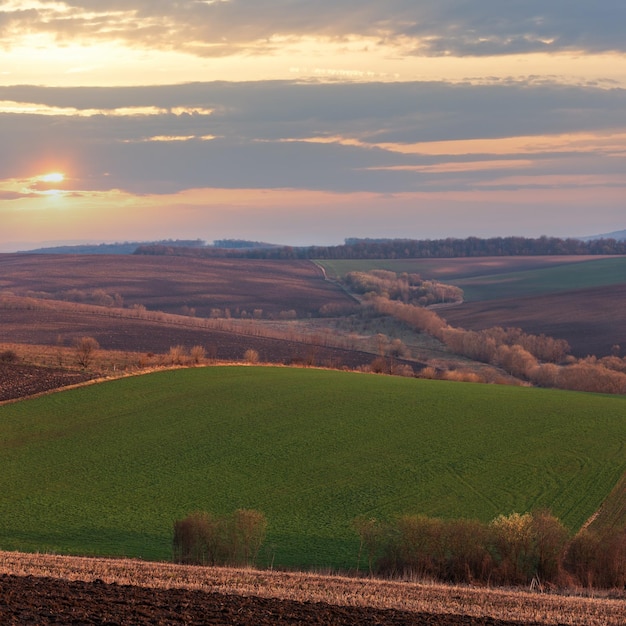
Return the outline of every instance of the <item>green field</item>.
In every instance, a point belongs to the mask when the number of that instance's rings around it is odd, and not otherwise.
[[[571,290],[602,287],[626,283],[626,257],[622,258],[600,259],[527,271],[523,271],[453,280],[450,282],[462,288],[467,301],[478,301],[539,295]]]
[[[435,279],[462,287],[466,301],[477,301],[538,295],[570,290],[609,286],[626,283],[626,257],[614,257],[578,261],[575,257],[568,257],[559,263],[559,257],[551,257],[550,265],[514,270],[515,263],[523,266],[527,258],[506,257],[503,264],[508,262],[514,271],[502,271],[502,267],[492,274],[489,263],[497,265],[497,259],[488,259],[481,270],[479,258],[431,259],[319,261],[330,277],[339,278],[352,271],[368,271],[374,269],[384,269],[398,273],[417,273],[426,279]]]
[[[125,555],[168,560],[173,522],[196,508],[226,514],[243,507],[261,510],[269,520],[268,536],[261,557],[277,566],[354,567],[359,544],[349,525],[357,515],[384,517],[399,513],[423,513],[434,516],[466,516],[489,520],[499,514],[547,506],[571,529],[576,529],[593,513],[626,470],[626,398],[526,388],[462,384],[331,371],[241,366],[202,368],[155,373],[71,390],[0,407],[0,549],[107,555]]]

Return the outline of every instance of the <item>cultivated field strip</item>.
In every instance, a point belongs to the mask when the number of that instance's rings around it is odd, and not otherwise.
[[[205,591],[312,602],[324,602],[335,605],[391,608],[415,612],[459,615],[555,625],[623,626],[626,613],[626,598],[598,598],[427,584],[403,581],[391,581],[333,576],[318,574],[190,566],[119,559],[104,559],[10,552],[0,552],[0,574],[46,577],[85,581],[101,580],[105,582],[154,588],[174,588],[197,589]]]
[[[474,518],[486,522],[500,515],[547,507],[574,533],[601,504],[624,473],[624,398],[539,389],[452,383],[309,369],[219,366],[166,371],[84,387],[0,407],[0,492],[0,544],[4,549],[164,560],[171,557],[172,523],[197,509],[223,515],[243,507],[262,511],[269,521],[267,541],[259,553],[259,563],[288,568],[352,570],[358,565],[358,537],[351,524],[362,514],[385,520],[399,514],[421,514],[446,518]]]

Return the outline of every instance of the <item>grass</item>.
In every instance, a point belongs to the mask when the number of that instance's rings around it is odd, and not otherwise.
[[[500,261],[492,259],[484,260],[472,258],[439,259],[375,260],[332,261],[320,261],[330,276],[336,278],[352,271],[367,271],[373,269],[386,269],[397,273],[408,272],[419,273],[424,278],[433,278],[462,287],[466,302],[547,294],[554,292],[622,284],[626,282],[626,257],[591,258],[587,257],[583,260],[577,257],[551,257],[543,265],[540,258],[534,259],[536,263],[534,267],[515,270],[516,265],[523,267],[525,263],[532,263],[533,259],[513,257],[507,257]],[[512,271],[502,271],[510,265]]]
[[[476,301],[538,295],[564,291],[597,287],[608,287],[626,282],[626,257],[620,258],[600,259],[539,269],[455,280],[449,281],[463,289],[467,301]]]
[[[278,566],[354,568],[359,544],[349,525],[357,515],[383,517],[401,513],[424,513],[432,516],[492,518],[499,514],[547,506],[574,531],[598,508],[626,469],[626,406],[624,397],[386,377],[332,371],[258,367],[217,367],[167,371],[75,389],[0,407],[0,545],[3,549],[169,559],[172,523],[196,508],[224,514],[239,508],[259,509],[271,523],[261,560]]]

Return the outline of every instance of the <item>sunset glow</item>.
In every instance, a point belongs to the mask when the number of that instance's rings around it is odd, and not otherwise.
[[[57,172],[53,172],[51,173],[45,174],[39,177],[40,181],[48,183],[59,183],[63,181],[65,177],[63,173]]]
[[[626,228],[626,47],[621,26],[626,20],[623,0],[571,1],[567,15],[559,2],[481,3],[354,0],[288,3],[244,1],[159,3],[132,0],[112,10],[104,3],[11,0],[0,7],[0,36],[3,58],[0,74],[0,251],[25,249],[43,240],[136,240],[168,238],[248,239],[290,244],[337,244],[347,237],[408,237],[423,238],[510,235],[587,236]]]

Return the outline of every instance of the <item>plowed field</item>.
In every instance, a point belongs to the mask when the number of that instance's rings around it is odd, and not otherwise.
[[[353,301],[340,288],[325,280],[322,271],[310,261],[273,261],[238,259],[199,259],[176,257],[117,255],[10,255],[0,255],[0,288],[16,294],[92,304],[106,304],[109,298],[119,297],[125,306],[142,305],[151,310],[179,313],[194,309],[198,317],[210,317],[213,309],[229,309],[233,316],[252,315],[255,309],[262,318],[293,310],[300,316],[317,315],[321,307],[326,305],[349,306]]]
[[[32,395],[83,382],[92,379],[93,375],[86,373],[74,372],[58,369],[17,364],[0,363],[0,402]]]
[[[272,626],[278,624],[394,625],[471,626],[476,625],[503,626],[520,624],[486,617],[479,618],[459,615],[437,615],[389,609],[337,606],[320,602],[301,602],[251,596],[231,595],[184,589],[151,589],[127,585],[107,584],[101,581],[90,582],[72,581],[43,577],[23,577],[2,575],[0,579],[0,621],[7,626],[29,624],[41,626],[52,624],[111,625],[176,625],[241,625]]]
[[[614,344],[622,346],[626,355],[626,284],[606,287],[576,290],[555,294],[467,303],[442,309],[437,312],[450,324],[472,330],[478,330],[494,326],[519,327],[532,334],[544,334],[568,341],[575,356],[582,357],[592,354],[603,356],[610,354]]]
[[[35,309],[0,309],[0,343],[20,343],[40,345],[56,345],[60,337],[64,346],[71,346],[74,340],[84,336],[94,336],[102,349],[136,352],[166,353],[170,347],[180,345],[189,348],[199,344],[207,350],[207,356],[221,360],[241,360],[246,350],[251,349],[258,351],[261,361],[276,363],[295,363],[305,360],[315,365],[326,365],[354,367],[372,362],[376,355],[335,348],[312,345],[295,341],[241,334],[194,326],[191,319],[189,326],[138,319],[122,318],[51,309],[47,310]]]

